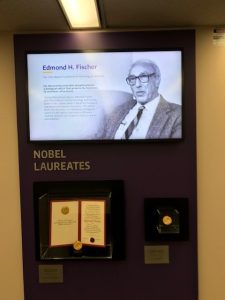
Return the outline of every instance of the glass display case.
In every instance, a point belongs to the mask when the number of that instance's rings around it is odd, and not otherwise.
[[[188,240],[189,236],[189,202],[187,198],[146,198],[144,201],[144,211],[145,233],[145,240],[150,242],[153,241],[181,241]]]
[[[43,260],[54,259],[123,259],[125,255],[124,207],[124,190],[122,181],[79,181],[75,182],[34,182],[34,200],[36,232],[36,253],[37,259]]]

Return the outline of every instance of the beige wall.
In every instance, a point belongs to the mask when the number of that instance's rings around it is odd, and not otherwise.
[[[199,300],[225,300],[225,294],[225,166],[225,46],[214,46],[212,42],[212,28],[197,29],[196,40],[196,60],[197,90],[197,145],[198,167],[198,229],[199,251]],[[1,239],[0,256],[0,300],[23,300],[22,252],[20,221],[19,188],[17,141],[15,88],[14,75],[12,34],[0,34],[0,101],[1,105],[0,116],[0,135],[1,139],[0,156],[0,185],[1,193],[0,206],[0,235]]]
[[[12,35],[0,33],[0,121],[0,189],[1,193],[0,202],[0,300],[23,300],[22,257],[21,229],[20,214],[19,191],[18,159],[17,142],[16,110],[15,87],[14,73],[13,44]]]
[[[212,30],[208,29],[197,30],[196,40],[197,42],[196,48],[197,76],[197,146],[198,168],[198,231],[199,253],[198,257],[199,261],[199,288],[200,300],[225,300],[225,46],[214,46],[212,43]]]

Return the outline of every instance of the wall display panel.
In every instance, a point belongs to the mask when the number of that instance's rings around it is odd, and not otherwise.
[[[20,175],[22,233],[23,237],[23,256],[25,300],[70,299],[75,296],[84,299],[149,299],[160,300],[164,298],[170,299],[197,300],[197,262],[196,163],[195,66],[195,32],[191,30],[179,31],[85,32],[52,34],[18,35],[14,37]],[[87,234],[81,213],[94,207],[98,207],[99,236]],[[123,185],[123,197],[112,192],[99,193],[99,184],[114,186],[114,182]],[[148,230],[149,219],[147,211],[153,208],[157,221],[153,224],[159,237],[152,237]],[[82,193],[73,190],[71,194],[68,190],[70,183],[83,182]],[[158,199],[176,199],[171,207],[161,203],[157,208]],[[151,65],[144,63],[133,65],[141,54],[141,59],[154,61]],[[132,131],[130,126],[132,122],[139,130]],[[59,224],[69,224],[67,234],[64,226]],[[172,229],[170,238],[164,237]],[[181,221],[184,215],[185,231]],[[114,220],[112,226],[107,225],[110,220]],[[106,139],[102,132],[109,132]],[[166,225],[173,219],[173,226]],[[95,226],[88,223],[89,230]],[[116,106],[121,108],[114,114]],[[75,121],[70,114],[76,114]],[[74,55],[79,58],[80,62],[74,59]],[[140,118],[139,107],[143,110]],[[169,55],[179,57],[174,60]],[[101,64],[101,72],[96,72]],[[126,55],[122,60],[119,55]],[[127,117],[127,106],[130,113]],[[85,253],[79,250],[80,245]]]

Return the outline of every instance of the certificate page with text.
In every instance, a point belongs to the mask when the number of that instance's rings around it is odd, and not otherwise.
[[[105,201],[99,201],[95,200],[97,201],[82,201],[81,204],[81,240],[83,244],[88,245],[96,246],[100,246],[104,247],[105,245]]]
[[[70,245],[74,243],[74,242],[78,240],[78,232],[79,220],[78,222],[79,212],[78,201],[51,201],[51,205],[50,226],[50,246],[52,247]]]

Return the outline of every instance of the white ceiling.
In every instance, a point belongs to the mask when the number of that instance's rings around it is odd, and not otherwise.
[[[109,29],[167,28],[190,28],[202,26],[225,27],[225,0],[99,0],[99,5],[101,9],[101,13],[103,22],[103,28]],[[69,27],[61,11],[57,0],[0,0],[0,31],[25,32],[35,32],[68,31]]]

